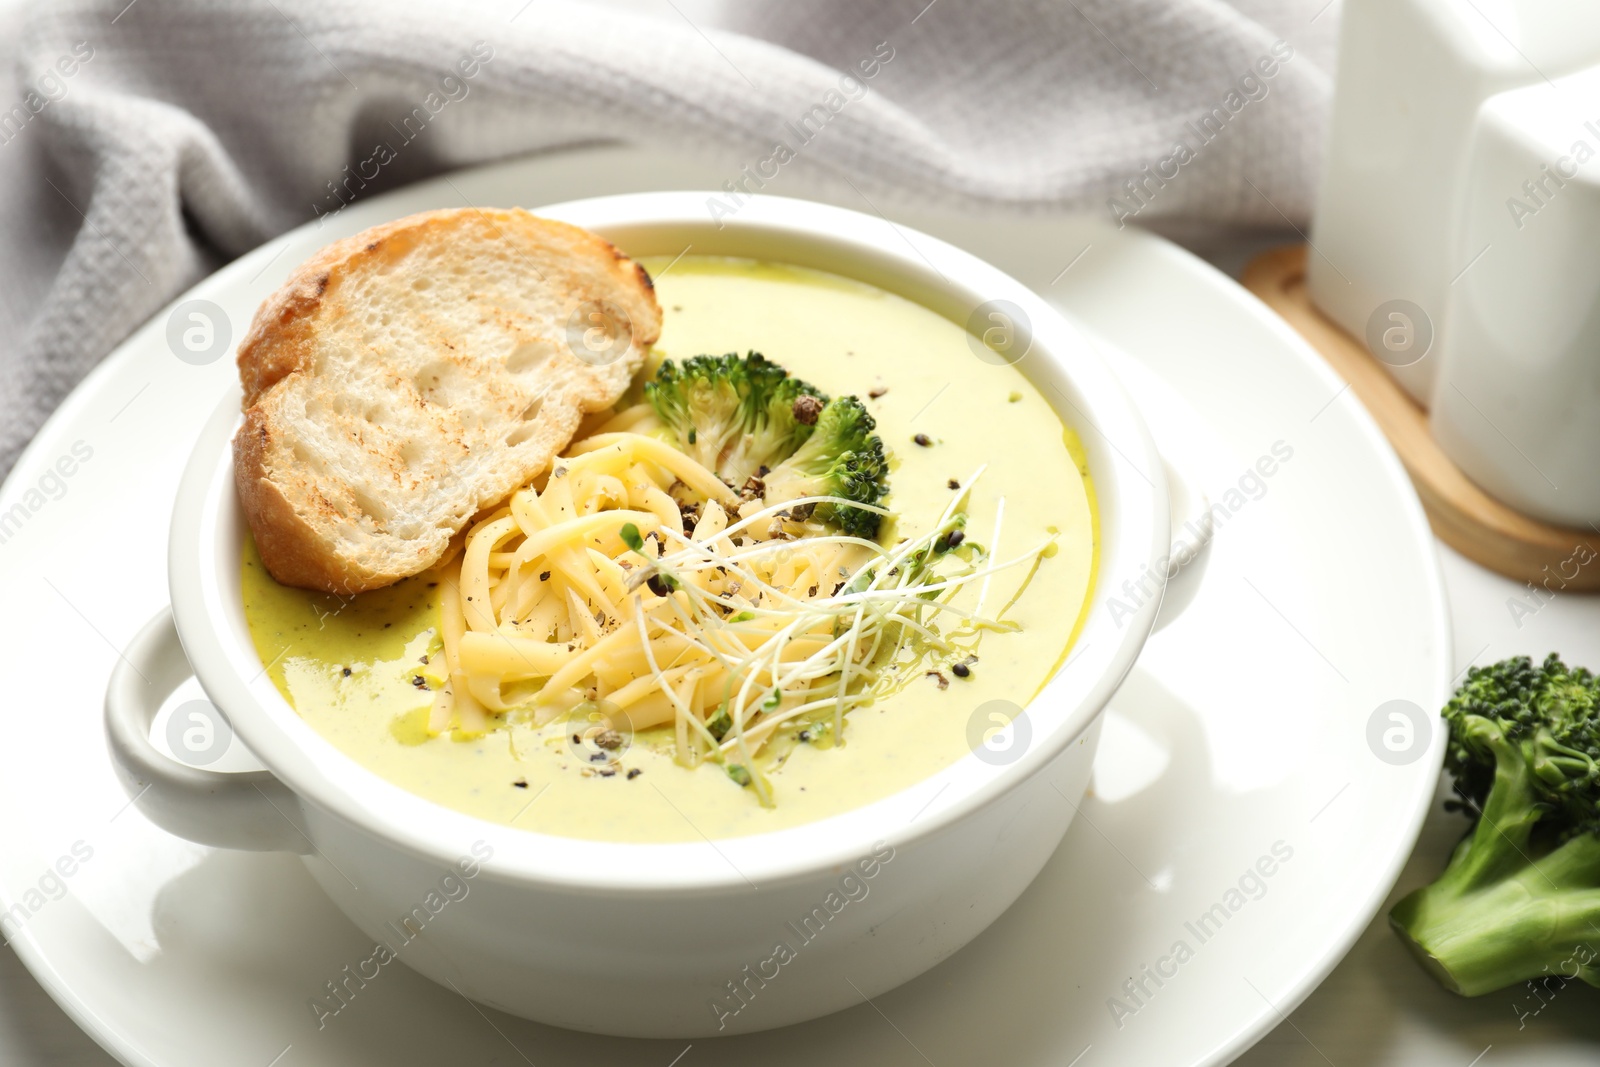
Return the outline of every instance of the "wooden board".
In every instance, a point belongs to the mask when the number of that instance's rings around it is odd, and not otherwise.
[[[1600,532],[1554,526],[1525,515],[1496,500],[1470,480],[1440,448],[1430,434],[1426,410],[1416,403],[1363,345],[1313,306],[1305,282],[1306,247],[1299,245],[1270,250],[1249,263],[1241,279],[1245,287],[1275,310],[1325,358],[1371,413],[1396,450],[1410,476],[1436,534],[1455,550],[1498,573],[1555,591],[1600,591]]]

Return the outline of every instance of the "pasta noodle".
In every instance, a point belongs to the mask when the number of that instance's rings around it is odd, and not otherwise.
[[[633,431],[647,424],[647,413],[631,407],[600,424],[599,433],[573,444],[542,483],[528,486],[470,527],[458,559],[441,570],[441,627],[448,681],[437,693],[429,728],[473,734],[488,729],[495,715],[523,711],[544,723],[588,704],[603,713],[611,729],[637,730],[670,725],[678,762],[691,767],[707,759],[741,767],[764,804],[771,794],[752,763],[785,722],[831,723],[835,742],[842,738],[848,710],[870,702],[890,680],[886,668],[909,652],[955,650],[931,619],[948,613],[957,626],[1007,628],[949,603],[961,586],[1013,565],[1034,562],[1052,546],[1048,541],[1012,560],[993,564],[976,544],[954,552],[965,488],[929,533],[887,549],[800,518],[819,497],[773,506],[742,499],[712,472],[657,437]]]

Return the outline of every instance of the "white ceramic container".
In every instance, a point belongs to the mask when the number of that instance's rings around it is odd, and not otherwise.
[[[858,1004],[922,972],[961,947],[1015,900],[1057,846],[1086,787],[1103,711],[1153,628],[1173,547],[1164,464],[1135,406],[1083,336],[1026,286],[954,246],[904,228],[889,241],[879,220],[815,203],[757,196],[731,218],[711,220],[704,193],[647,193],[573,202],[540,211],[597,231],[634,256],[698,253],[759,257],[829,270],[897,292],[963,324],[988,301],[1006,301],[1032,341],[1018,365],[1082,435],[1101,508],[1100,591],[1145,575],[1154,594],[1117,619],[1099,592],[1071,660],[1011,726],[1000,749],[982,747],[912,789],[833,818],[775,833],[712,841],[650,845],[603,843],[519,831],[467,817],[391,785],[350,760],[301,720],[271,685],[247,633],[238,583],[245,525],[234,495],[229,439],[238,421],[236,398],[225,400],[195,446],[175,503],[169,550],[171,609],[137,637],[114,674],[106,704],[110,747],[125,787],[149,818],[180,836],[223,847],[297,852],[330,898],[376,943],[374,952],[307,997],[354,996],[386,966],[379,944],[408,965],[476,1001],[547,1023],[608,1034],[687,1037],[773,1028]],[[223,774],[178,764],[151,745],[148,729],[163,700],[191,671],[266,771]],[[773,962],[780,942],[791,958]],[[402,928],[412,914],[421,934]]]
[[[1461,230],[1468,247],[1485,249],[1480,261],[1454,285],[1440,330],[1437,376],[1429,404],[1432,435],[1468,476],[1511,507],[1551,522],[1578,527],[1600,522],[1600,255],[1600,66],[1493,96],[1479,109],[1467,158],[1467,181]]]
[[[1314,303],[1355,337],[1364,339],[1418,403],[1428,404],[1437,375],[1437,344],[1415,343],[1440,327],[1455,279],[1471,276],[1483,244],[1465,238],[1460,220],[1470,166],[1469,148],[1480,107],[1493,95],[1600,63],[1600,5],[1528,0],[1475,3],[1452,0],[1347,0],[1343,7],[1336,94],[1328,148],[1311,237],[1307,279]]]

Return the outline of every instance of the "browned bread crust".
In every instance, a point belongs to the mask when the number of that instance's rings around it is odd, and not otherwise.
[[[263,560],[274,578],[285,584],[346,594],[384,586],[433,565],[466,522],[542,472],[567,443],[584,415],[615,405],[660,333],[660,313],[647,272],[604,240],[576,227],[511,210],[465,208],[422,213],[388,223],[331,244],[307,261],[260,307],[237,352],[246,419],[234,441],[236,488]]]

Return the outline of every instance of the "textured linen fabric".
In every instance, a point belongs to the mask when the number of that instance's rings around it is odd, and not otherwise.
[[[710,149],[771,161],[777,141],[805,156],[807,174],[844,185],[879,207],[934,202],[987,210],[1087,210],[1124,218],[1248,226],[1302,224],[1308,216],[1326,120],[1337,5],[1316,0],[977,0],[715,2],[635,0],[598,7],[560,0],[450,5],[409,0],[113,0],[109,4],[63,1],[5,15],[0,43],[14,54],[0,117],[0,476],[69,390],[127,334],[204,274],[277,234],[357,197],[461,165],[603,139]],[[821,104],[829,113],[803,144],[789,132]]]

